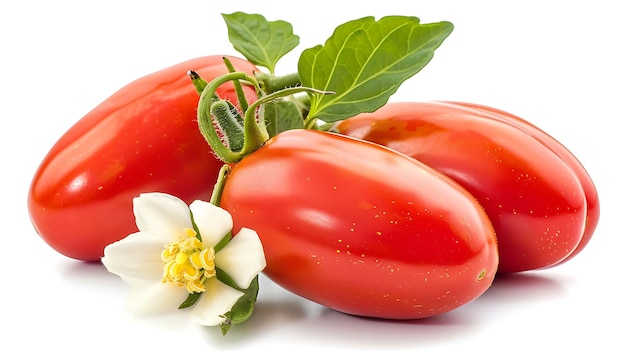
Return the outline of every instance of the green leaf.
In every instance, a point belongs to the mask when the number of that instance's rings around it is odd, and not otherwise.
[[[250,318],[252,314],[254,309],[254,305],[257,300],[259,287],[258,280],[258,275],[252,281],[250,285],[247,289],[243,290],[244,295],[239,298],[233,307],[230,312],[230,324],[238,324],[243,322]]]
[[[190,293],[187,297],[184,302],[180,304],[178,308],[181,309],[187,308],[193,306],[199,299],[202,294],[203,293]]]
[[[222,335],[226,335],[231,328],[232,326],[232,324],[230,320],[232,314],[230,311],[221,316],[221,317],[225,318],[225,322],[224,322],[220,324],[220,328],[222,333]]]
[[[267,21],[262,15],[254,14],[248,14],[241,12],[237,12],[230,14],[222,14],[227,26],[229,39],[235,49],[246,57],[250,61],[256,65],[268,68],[271,74],[274,70],[279,59],[296,47],[299,43],[299,36],[293,34],[292,24],[282,20],[274,21]]]
[[[220,240],[214,247],[215,253],[219,252],[222,249],[229,243],[232,238],[232,231],[231,231],[225,235]]]
[[[336,92],[332,95],[312,95],[311,100],[311,107],[308,118],[317,118],[327,122],[332,122],[348,118],[363,112],[371,112],[383,106],[404,81],[417,73],[432,59],[434,52],[453,30],[453,25],[448,22],[421,24],[419,18],[400,16],[386,16],[377,21],[372,17],[366,17],[348,22],[339,26],[323,46],[319,45],[302,52],[298,64],[298,71],[303,85],[325,91]]]
[[[244,289],[239,288],[229,276],[224,272],[222,270],[216,269],[217,276],[220,281],[244,293],[233,306],[230,311],[226,312],[222,317],[226,318],[226,321],[219,325],[224,336],[227,333],[233,325],[244,322],[250,318],[254,310],[254,305],[257,300],[259,287],[258,280],[258,275],[253,279],[248,288]]]
[[[270,138],[284,131],[292,129],[300,129],[304,128],[304,123],[302,115],[294,102],[286,100],[275,100],[264,105],[264,117],[267,124],[267,130]]]

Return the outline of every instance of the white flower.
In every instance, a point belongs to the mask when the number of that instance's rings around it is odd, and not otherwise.
[[[253,280],[265,267],[266,263],[261,243],[255,231],[245,228],[235,235],[225,247],[215,253],[215,247],[233,228],[232,218],[227,211],[208,202],[197,200],[188,206],[181,200],[171,195],[160,193],[147,193],[135,198],[133,203],[138,232],[107,246],[104,251],[103,263],[110,272],[120,276],[130,287],[130,308],[139,313],[161,313],[177,310],[190,293],[201,292],[199,300],[191,307],[193,316],[200,324],[210,326],[219,325],[225,322],[224,314],[230,311],[244,293],[220,281],[216,276],[216,267],[229,275],[240,289],[247,289]],[[198,232],[194,231],[194,222]]]

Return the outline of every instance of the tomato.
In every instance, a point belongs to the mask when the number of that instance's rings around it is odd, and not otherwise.
[[[183,62],[141,78],[122,88],[88,113],[67,131],[52,147],[41,163],[33,178],[28,194],[28,210],[35,229],[47,244],[65,256],[83,261],[98,261],[102,255],[105,246],[137,230],[132,209],[132,199],[141,193],[156,191],[168,193],[190,202],[196,199],[208,200],[222,163],[216,159],[198,129],[196,113],[199,96],[187,74],[187,70],[194,70],[207,81],[228,72],[221,56],[206,56]],[[256,69],[251,63],[231,56],[231,61],[238,70],[251,73]],[[237,101],[232,85],[224,85],[217,91],[221,98]],[[253,90],[249,89],[250,97],[254,97]]]
[[[220,204],[233,215],[235,233],[243,226],[256,230],[264,246],[267,264],[264,274],[279,285],[296,294],[338,311],[363,316],[396,319],[424,318],[452,310],[477,298],[492,284],[497,268],[498,258],[495,234],[488,217],[473,196],[451,179],[411,158],[379,145],[332,133],[310,130],[291,130],[276,135],[262,147],[233,166],[224,186]]]
[[[597,223],[599,210],[597,196],[591,180],[580,164],[568,150],[544,132],[529,123],[497,110],[470,104],[438,102],[409,102],[405,103],[391,103],[373,113],[363,114],[339,123],[336,128],[341,133],[389,147],[421,161],[455,180],[477,198],[491,219],[497,235],[500,258],[499,272],[509,273],[550,267],[563,262],[579,252],[589,239]]]
[[[487,106],[464,102],[445,102],[460,105],[473,109],[477,109],[487,113],[486,117],[497,119],[516,126],[522,129],[539,140],[572,168],[583,188],[587,205],[587,217],[582,238],[572,253],[557,264],[561,264],[576,256],[588,243],[596,229],[600,216],[600,207],[598,194],[594,182],[585,168],[581,163],[565,146],[541,129],[525,120],[517,116],[504,111]]]

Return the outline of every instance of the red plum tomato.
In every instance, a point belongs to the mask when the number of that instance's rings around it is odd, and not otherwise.
[[[137,231],[132,206],[132,199],[144,192],[166,192],[189,202],[195,199],[209,199],[222,163],[214,155],[199,131],[196,112],[199,96],[187,74],[187,70],[194,70],[207,81],[228,72],[221,56],[206,56],[186,61],[140,78],[121,88],[75,123],[51,148],[34,174],[28,194],[27,204],[30,217],[36,231],[47,244],[65,256],[82,261],[99,261],[105,246]],[[257,68],[247,61],[234,57],[228,57],[237,69],[251,74]],[[224,85],[217,90],[221,98],[237,101],[232,85]],[[246,88],[251,98],[255,97],[254,90]]]
[[[597,190],[591,177],[585,168],[572,152],[571,152],[562,144],[546,132],[535,125],[520,117],[499,109],[488,106],[464,102],[445,102],[447,103],[461,105],[474,110],[479,110],[481,115],[487,118],[493,118],[513,125],[525,131],[542,142],[547,147],[561,158],[565,162],[570,166],[578,178],[583,188],[587,205],[587,217],[582,239],[571,254],[557,264],[561,264],[568,261],[579,253],[588,243],[596,229],[600,216],[600,205]]]
[[[579,252],[590,238],[597,223],[599,212],[597,194],[591,180],[580,164],[566,148],[537,127],[521,119],[497,110],[470,104],[441,102],[393,102],[372,113],[362,114],[336,124],[336,128],[340,133],[386,146],[416,159],[450,177],[474,195],[483,207],[491,220],[496,232],[500,257],[499,273],[510,273],[551,267],[567,260]]]
[[[416,160],[385,147],[337,134],[311,130],[291,130],[276,135],[263,146],[234,165],[226,180],[220,205],[232,214],[236,232],[243,226],[257,231],[265,249],[267,264],[264,274],[283,288],[303,297],[335,310],[354,315],[392,319],[413,319],[429,317],[450,311],[479,297],[492,284],[498,265],[497,244],[493,227],[481,206],[471,194],[451,179]]]

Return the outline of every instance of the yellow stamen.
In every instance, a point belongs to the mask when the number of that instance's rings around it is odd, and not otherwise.
[[[200,252],[200,260],[202,267],[205,271],[205,275],[210,274],[210,276],[216,275],[215,274],[215,262],[214,264],[215,257],[215,253],[214,248],[211,247],[210,249],[206,249]]]
[[[188,237],[177,242],[166,245],[162,252],[161,257],[164,263],[162,282],[165,283],[169,282],[185,288],[191,293],[205,292],[205,281],[209,278],[214,277],[216,273],[215,268],[215,252],[213,248],[204,248],[202,242],[198,239],[194,230],[187,227],[184,231]]]

